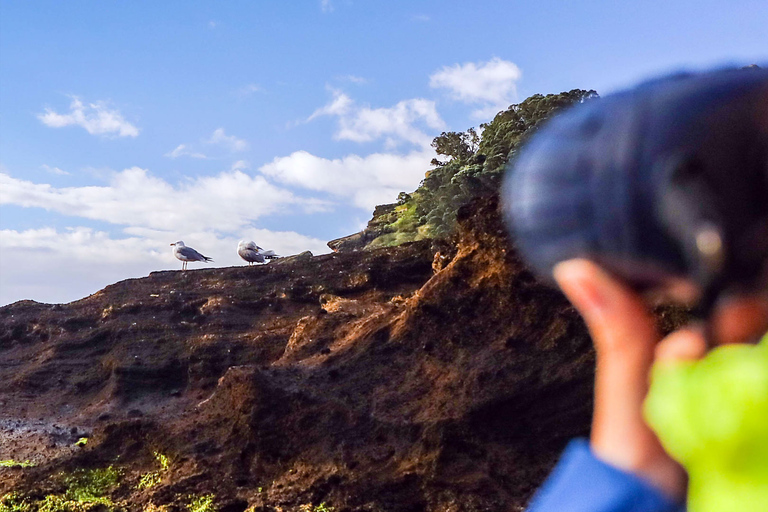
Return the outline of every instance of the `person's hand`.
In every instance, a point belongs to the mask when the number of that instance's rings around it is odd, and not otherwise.
[[[686,493],[687,478],[683,469],[665,452],[656,436],[643,420],[642,407],[649,388],[649,372],[656,359],[698,359],[706,353],[706,345],[702,332],[692,327],[677,331],[661,341],[652,316],[639,296],[590,261],[578,259],[564,262],[555,267],[554,276],[564,293],[584,318],[593,340],[597,355],[594,411],[590,443],[594,454],[603,461],[625,471],[635,474],[677,501],[682,501]]]

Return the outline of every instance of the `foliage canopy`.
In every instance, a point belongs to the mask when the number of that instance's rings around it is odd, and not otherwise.
[[[561,109],[597,98],[597,93],[593,90],[574,89],[566,92],[545,95],[537,94],[497,114],[491,122],[480,125],[480,136],[473,127],[464,132],[444,132],[433,140],[432,145],[438,155],[448,157],[447,161],[432,159],[434,168],[428,171],[417,190],[410,194],[404,192],[399,195],[393,217],[381,234],[370,243],[369,247],[390,246],[426,238],[438,238],[448,236],[453,231],[458,209],[476,197],[493,194],[498,191],[506,165],[522,145],[544,122]]]

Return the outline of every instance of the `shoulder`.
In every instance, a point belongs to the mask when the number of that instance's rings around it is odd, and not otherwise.
[[[581,439],[570,442],[558,464],[532,501],[527,512],[684,512],[684,508],[670,500],[655,488],[636,476],[625,472],[603,462],[593,455],[586,440]]]

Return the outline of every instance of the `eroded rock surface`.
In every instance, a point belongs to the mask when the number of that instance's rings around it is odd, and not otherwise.
[[[125,476],[114,496],[140,509],[148,503],[173,505],[181,494],[214,493],[222,509],[299,510],[302,505],[325,503],[338,511],[520,510],[549,470],[568,438],[588,433],[593,357],[586,330],[562,295],[537,282],[511,249],[500,222],[496,200],[488,200],[460,211],[460,234],[450,243],[417,242],[395,248],[304,257],[262,266],[158,273],[114,284],[83,300],[64,305],[47,305],[24,301],[0,309],[0,443],[0,459],[34,459],[40,465],[22,470],[0,468],[0,491],[19,490],[44,494],[55,485],[52,475],[66,468],[120,464]],[[140,490],[136,482],[152,465],[154,452],[167,453],[173,462],[158,485]],[[71,441],[81,433],[90,437],[85,447],[72,449]],[[34,438],[5,425],[29,425]],[[48,434],[67,432],[58,445]]]

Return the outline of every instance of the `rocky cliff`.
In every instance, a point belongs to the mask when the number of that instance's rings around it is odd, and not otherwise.
[[[74,500],[73,485],[107,467],[114,477],[93,494],[103,501],[84,501],[83,510],[192,510],[201,496],[220,511],[438,511],[521,510],[570,437],[587,434],[591,409],[593,356],[586,330],[562,295],[536,281],[512,249],[499,219],[497,200],[489,198],[460,210],[458,234],[449,242],[419,242],[370,251],[337,253],[258,266],[158,273],[117,283],[83,300],[60,306],[24,301],[0,308],[0,459],[17,461],[0,468],[0,495],[9,503],[25,503],[31,508]]]

